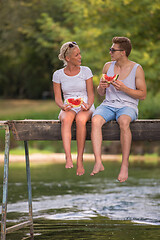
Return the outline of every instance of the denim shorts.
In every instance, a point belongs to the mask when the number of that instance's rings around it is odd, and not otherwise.
[[[131,121],[132,121],[136,120],[138,116],[137,113],[136,109],[135,109],[131,107],[126,106],[121,108],[116,108],[108,106],[102,104],[98,107],[97,107],[92,116],[93,118],[93,116],[98,115],[102,116],[105,120],[107,122],[111,120],[115,120],[118,121],[118,118],[122,115],[127,115],[131,117]]]

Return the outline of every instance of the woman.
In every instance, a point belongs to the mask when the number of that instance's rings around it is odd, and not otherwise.
[[[55,97],[55,102],[61,109],[59,116],[61,123],[61,131],[63,143],[64,148],[66,157],[66,168],[72,168],[73,166],[72,158],[71,153],[71,127],[74,120],[76,121],[76,125],[77,133],[76,131],[77,145],[77,175],[81,176],[85,172],[83,164],[83,155],[85,143],[86,133],[86,122],[90,119],[93,112],[95,110],[94,105],[94,98],[93,81],[92,79],[93,75],[91,71],[88,67],[81,66],[81,55],[80,50],[76,42],[68,42],[63,44],[60,50],[59,59],[64,62],[65,67],[54,72],[53,77],[53,85]],[[80,107],[75,107],[66,100],[70,98],[82,98],[82,103]],[[61,91],[63,92],[64,103],[62,97]]]

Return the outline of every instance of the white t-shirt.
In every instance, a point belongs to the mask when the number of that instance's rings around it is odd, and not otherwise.
[[[87,96],[86,81],[92,77],[93,77],[92,71],[88,67],[84,66],[80,66],[80,71],[77,75],[73,76],[69,76],[64,73],[64,68],[58,70],[54,72],[52,81],[56,83],[57,83],[61,84],[61,88],[63,93],[64,100],[68,99],[69,98],[77,98],[81,97],[86,100],[87,100]]]

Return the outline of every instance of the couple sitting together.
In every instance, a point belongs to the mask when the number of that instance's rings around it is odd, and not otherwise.
[[[91,118],[92,124],[91,137],[94,155],[95,157],[95,162],[91,176],[96,174],[104,169],[101,158],[102,134],[102,126],[107,122],[111,120],[115,120],[118,122],[120,129],[120,138],[122,153],[122,162],[120,172],[117,179],[121,182],[127,181],[128,175],[128,170],[129,158],[132,136],[130,128],[130,122],[136,120],[138,116],[138,101],[146,98],[146,88],[144,72],[140,65],[128,59],[132,47],[131,42],[127,37],[114,37],[112,40],[112,45],[109,51],[111,58],[111,62],[105,63],[102,73],[110,76],[119,75],[118,80],[109,83],[102,77],[97,88],[98,93],[102,96],[106,95],[104,101],[95,110],[94,103],[93,75],[91,70],[85,66],[81,66],[81,56],[80,49],[76,42],[68,42],[62,45],[60,50],[59,59],[64,62],[65,67],[54,72],[53,77],[53,85],[56,103],[61,109],[59,116],[61,123],[61,132],[66,159],[66,168],[72,168],[73,166],[71,151],[71,127],[74,119],[76,123],[77,155],[77,175],[80,176],[84,174],[83,157],[86,135],[86,124]],[[81,98],[81,106],[75,106],[67,100],[71,98]]]

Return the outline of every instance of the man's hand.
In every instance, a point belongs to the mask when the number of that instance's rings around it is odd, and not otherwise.
[[[126,86],[125,85],[122,81],[117,80],[111,83],[116,89],[117,90],[121,91],[125,91]]]
[[[110,84],[106,83],[108,82],[104,80],[103,77],[101,77],[99,85],[100,88],[104,89],[108,88]]]
[[[103,81],[105,80],[101,77],[99,85],[97,88],[97,90],[99,94],[99,95],[104,96],[106,92],[106,88],[108,88],[110,84],[107,83],[107,81]]]

